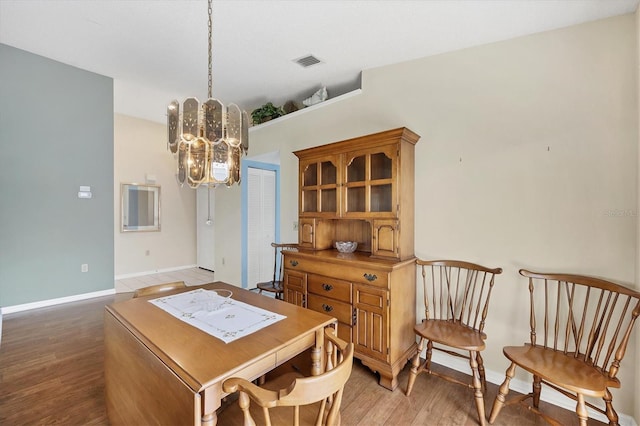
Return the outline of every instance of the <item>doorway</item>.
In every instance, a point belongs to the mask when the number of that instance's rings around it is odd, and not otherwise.
[[[256,283],[271,280],[273,273],[273,249],[270,243],[279,241],[280,231],[279,225],[280,219],[279,206],[280,202],[279,187],[279,165],[248,160],[244,160],[242,173],[243,179],[246,185],[242,185],[242,234],[243,239],[242,250],[242,288],[254,288]]]

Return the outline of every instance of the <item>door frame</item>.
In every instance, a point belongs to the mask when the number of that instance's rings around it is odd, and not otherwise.
[[[248,177],[248,168],[252,168],[273,171],[275,172],[275,217],[274,242],[280,241],[280,165],[276,164],[268,163],[246,159],[241,162],[241,176]],[[248,214],[247,205],[248,207],[248,183],[241,185],[241,236],[242,240],[241,249],[241,274],[242,288],[248,288]]]

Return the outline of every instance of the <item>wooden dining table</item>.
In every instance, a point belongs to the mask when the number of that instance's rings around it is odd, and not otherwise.
[[[161,295],[135,298],[106,306],[104,316],[105,342],[105,396],[110,425],[215,425],[217,421],[216,411],[226,395],[222,388],[223,381],[230,377],[240,377],[250,380],[256,379],[309,348],[313,348],[311,354],[312,374],[321,374],[325,327],[337,324],[335,318],[221,282],[216,282],[163,293],[161,296],[202,288],[208,290],[223,289],[232,291],[233,299],[282,315],[286,318],[239,339],[226,343],[170,314],[148,301]]]

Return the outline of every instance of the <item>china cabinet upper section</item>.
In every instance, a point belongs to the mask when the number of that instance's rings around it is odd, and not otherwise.
[[[301,217],[354,218],[374,217],[389,218],[397,218],[401,202],[402,191],[410,191],[413,198],[414,146],[420,137],[406,128],[401,128],[294,152],[299,159],[300,173],[299,213]]]
[[[293,152],[299,159],[299,198],[300,244],[304,247],[316,249],[331,248],[336,239],[347,239],[359,242],[359,250],[368,251],[377,256],[403,258],[413,255],[414,195],[414,152],[419,136],[407,128],[400,128]],[[378,228],[379,220],[394,220],[389,228],[387,221],[384,228]],[[404,228],[400,233],[400,224]]]

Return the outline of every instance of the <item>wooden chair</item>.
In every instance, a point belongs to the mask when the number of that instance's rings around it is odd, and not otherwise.
[[[420,323],[415,325],[414,331],[420,338],[417,352],[413,360],[407,386],[406,395],[410,394],[417,376],[421,373],[431,374],[452,382],[474,389],[476,407],[481,426],[485,424],[483,392],[486,388],[485,371],[481,351],[485,349],[485,338],[484,327],[495,276],[503,272],[501,268],[490,269],[483,266],[467,262],[450,260],[428,261],[417,259],[416,264],[422,278],[424,297],[425,319]],[[434,349],[469,360],[472,374],[471,383],[466,383],[452,377],[431,370],[431,357]],[[420,355],[426,342],[427,348],[425,362],[420,366]]]
[[[283,298],[283,273],[282,250],[288,250],[295,249],[299,246],[294,243],[271,243],[271,245],[274,249],[274,255],[273,276],[271,281],[261,282],[256,285],[260,294],[264,291],[275,293],[275,298],[282,300]]]
[[[133,297],[135,298],[145,296],[156,294],[168,291],[187,287],[183,281],[179,281],[177,282],[167,283],[150,286],[142,288],[135,290]]]
[[[619,285],[600,279],[570,274],[547,274],[520,270],[520,274],[527,277],[530,296],[530,343],[522,346],[508,346],[503,348],[503,353],[511,362],[493,405],[489,422],[493,423],[504,404],[520,403],[532,397],[532,406],[527,407],[553,425],[560,423],[538,410],[542,383],[577,401],[576,410],[581,426],[586,426],[588,417],[587,406],[606,415],[611,425],[618,425],[618,416],[612,405],[611,387],[617,388],[621,386],[617,374],[635,321],[640,313],[640,293]],[[514,376],[516,367],[520,367],[533,375],[533,387],[531,393],[506,400],[510,381]],[[602,397],[606,406],[604,410],[585,401],[585,396]]]
[[[250,411],[250,400],[261,407],[262,416],[265,425],[270,426],[273,418],[275,424],[291,424],[297,426],[301,424],[307,424],[310,419],[316,426],[323,425],[340,425],[340,408],[344,386],[349,378],[352,371],[354,347],[353,343],[348,343],[338,338],[333,328],[325,328],[325,371],[322,375],[305,377],[293,376],[285,384],[273,389],[268,382],[262,386],[258,386],[251,382],[241,378],[229,378],[223,384],[223,390],[230,393],[239,391],[239,406],[243,414],[245,426],[255,426],[256,423]],[[314,419],[304,415],[316,410],[303,410],[302,417],[300,407],[312,404],[318,409],[317,414],[313,414]],[[292,413],[271,413],[282,409],[276,407],[293,407],[293,409],[283,409],[287,411],[293,411],[292,418],[283,415]]]

